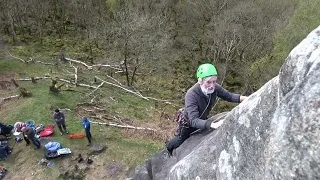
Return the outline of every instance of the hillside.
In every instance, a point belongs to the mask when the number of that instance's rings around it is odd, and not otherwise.
[[[36,84],[29,81],[19,81],[20,78],[35,77],[43,76],[47,73],[48,68],[52,68],[51,72],[60,78],[66,77],[58,69],[71,69],[68,63],[64,64],[58,61],[58,66],[50,66],[39,63],[24,63],[13,58],[1,60],[1,88],[0,93],[2,98],[18,94],[20,89],[15,87],[11,80],[13,77],[17,81],[20,87],[23,87],[32,93],[32,97],[24,97],[14,98],[7,100],[1,102],[1,111],[2,123],[11,124],[18,121],[34,120],[36,124],[53,125],[52,113],[55,108],[59,108],[63,109],[66,115],[67,123],[67,127],[70,133],[76,133],[83,132],[80,120],[82,116],[88,116],[92,121],[109,123],[112,122],[121,125],[129,125],[153,128],[158,132],[152,132],[145,130],[134,130],[102,125],[92,125],[93,144],[98,144],[107,148],[99,155],[92,156],[94,163],[84,170],[75,170],[75,166],[78,162],[74,159],[81,153],[85,158],[90,152],[86,139],[73,139],[69,140],[66,135],[60,136],[59,129],[55,128],[55,135],[49,138],[40,138],[43,145],[50,140],[59,141],[62,146],[71,148],[72,152],[71,156],[54,160],[55,166],[51,168],[38,166],[37,164],[44,156],[44,147],[40,150],[34,150],[32,145],[26,147],[24,142],[20,143],[15,143],[13,138],[9,141],[9,145],[13,147],[13,152],[6,161],[1,163],[9,170],[8,179],[21,179],[21,177],[27,177],[30,179],[55,179],[56,177],[67,178],[75,178],[77,173],[84,177],[96,179],[112,178],[120,179],[131,166],[141,163],[150,155],[162,149],[166,138],[171,133],[163,131],[166,125],[172,129],[172,120],[160,116],[159,112],[154,109],[154,102],[137,97],[118,88],[106,85],[102,86],[93,93],[94,89],[71,85],[65,85],[59,93],[55,93],[48,91],[51,84],[51,79],[38,80]],[[101,81],[95,84],[89,80],[92,75],[92,71],[86,72],[84,69],[81,74],[79,72],[79,81],[95,86],[101,84]],[[95,75],[102,77],[104,73],[96,72]],[[59,84],[63,83],[59,80]]]
[[[130,126],[156,129],[156,131],[140,130],[94,124],[92,131],[94,143],[106,146],[106,150],[93,158],[94,162],[91,168],[82,170],[75,170],[76,158],[79,153],[87,155],[90,147],[86,147],[86,139],[70,140],[56,132],[51,138],[72,149],[72,156],[57,160],[54,167],[50,168],[36,165],[43,156],[44,150],[36,151],[22,143],[10,142],[14,149],[8,160],[2,163],[9,169],[8,179],[38,179],[73,178],[72,171],[86,178],[101,179],[122,179],[130,168],[142,163],[151,155],[162,150],[167,139],[173,135],[175,125],[172,119],[174,112],[183,105],[185,92],[196,82],[195,71],[198,65],[207,62],[214,63],[218,70],[218,82],[229,91],[249,95],[256,91],[277,74],[286,57],[294,46],[298,44],[309,32],[320,24],[320,0],[294,0],[272,1],[240,0],[236,1],[214,0],[173,1],[167,0],[98,0],[94,1],[78,0],[65,1],[51,0],[45,2],[40,0],[25,1],[13,0],[2,0],[0,6],[0,99],[20,94],[21,86],[32,93],[31,97],[16,97],[0,102],[1,123],[11,123],[30,120],[46,125],[52,124],[52,113],[55,108],[61,108],[66,113],[67,127],[71,133],[83,132],[80,121],[81,116],[88,116],[93,122],[112,123],[122,126]],[[236,105],[219,101],[216,105],[213,114],[231,110]],[[48,90],[52,83],[52,79],[57,81],[57,85],[62,85],[60,91],[55,93]],[[32,77],[44,78],[34,82],[21,80]],[[16,87],[12,81],[13,77],[20,87]],[[69,173],[64,172],[71,168]]]

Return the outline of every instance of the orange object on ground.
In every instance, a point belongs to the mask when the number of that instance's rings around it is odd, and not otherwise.
[[[85,137],[84,133],[78,133],[76,134],[72,134],[68,135],[68,139],[80,139]]]

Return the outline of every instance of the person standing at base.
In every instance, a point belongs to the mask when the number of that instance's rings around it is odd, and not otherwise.
[[[248,97],[232,93],[223,88],[222,86],[217,83],[217,76],[218,74],[215,67],[209,63],[199,65],[196,75],[198,82],[192,87],[188,90],[185,96],[185,102],[183,118],[184,123],[180,126],[177,134],[170,141],[166,143],[166,148],[169,154],[172,155],[172,151],[180,146],[185,140],[189,138],[192,133],[199,129],[203,130],[206,129],[216,129],[222,125],[224,121],[214,122],[214,118],[208,118],[209,113],[212,109],[218,97],[229,102],[235,102],[240,103]]]
[[[59,109],[56,109],[54,113],[54,121],[58,127],[62,136],[64,133],[68,134],[68,132],[66,128],[65,121],[65,116],[63,112],[59,111]]]
[[[86,137],[88,140],[88,145],[86,146],[90,146],[91,144],[92,138],[90,130],[90,121],[87,117],[83,117],[82,120],[82,125],[85,131]]]

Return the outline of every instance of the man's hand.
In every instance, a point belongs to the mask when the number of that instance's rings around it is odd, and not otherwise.
[[[246,99],[247,99],[247,96],[240,96],[240,103]]]
[[[224,120],[221,120],[217,122],[212,122],[210,127],[214,129],[217,129],[218,128],[223,124]]]

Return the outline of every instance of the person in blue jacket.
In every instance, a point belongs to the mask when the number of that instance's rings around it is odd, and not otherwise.
[[[91,144],[92,138],[90,130],[90,121],[87,117],[83,117],[82,120],[82,125],[85,131],[86,136],[88,140],[88,145],[86,146],[90,146]]]

